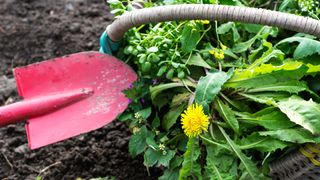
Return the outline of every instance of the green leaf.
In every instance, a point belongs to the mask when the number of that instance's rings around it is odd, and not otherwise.
[[[296,94],[303,91],[309,90],[307,85],[306,82],[293,80],[294,81],[290,81],[280,82],[270,85],[272,84],[270,84],[260,86],[259,85],[255,88],[253,88],[246,91],[248,92],[258,92],[273,91],[277,91],[275,92],[281,91],[285,91],[287,92]]]
[[[209,144],[206,143],[206,151],[207,153],[205,171],[206,179],[215,180],[232,180],[236,179],[238,173],[237,171],[237,167],[238,161],[237,163],[237,158],[224,149],[221,148],[215,145]]]
[[[249,32],[250,33],[256,34],[257,33],[263,28],[263,25],[253,24],[243,24],[245,30]]]
[[[146,167],[150,167],[155,165],[157,162],[159,158],[160,154],[159,152],[151,148],[148,148],[146,152],[144,154],[144,164]]]
[[[262,173],[261,173],[253,162],[253,161],[249,159],[246,155],[242,153],[240,149],[230,138],[224,130],[224,129],[219,126],[219,128],[221,132],[234,152],[240,160],[244,166],[246,171],[247,171],[250,178],[254,180],[260,180],[262,176],[263,177]]]
[[[246,42],[242,42],[234,45],[232,49],[233,52],[236,53],[240,53],[246,51],[253,45],[256,40],[260,38],[265,39],[269,36],[267,35],[274,33],[274,29],[270,27],[266,26],[264,26],[264,27],[260,29],[258,33],[253,37],[247,41]]]
[[[243,102],[242,101],[238,101],[233,99],[228,98],[228,97],[221,93],[221,95],[225,101],[229,103],[230,105],[239,110],[243,112],[251,112],[251,110],[249,106]]]
[[[135,157],[137,155],[143,152],[146,146],[147,146],[146,139],[149,138],[154,138],[155,135],[150,131],[147,130],[146,126],[142,126],[140,129],[140,131],[135,134],[131,136],[131,138],[129,142],[129,151],[131,155]]]
[[[154,47],[151,47],[148,49],[147,50],[148,53],[153,53],[158,52],[158,47],[152,46]]]
[[[163,175],[158,178],[158,180],[177,180],[179,176],[179,168],[175,168],[173,169],[167,169],[165,170]]]
[[[284,12],[288,9],[293,9],[297,8],[297,1],[293,0],[283,0],[283,2],[281,4],[279,8],[279,11]]]
[[[238,144],[242,150],[247,149],[255,149],[261,152],[273,152],[278,149],[282,149],[281,150],[293,144],[289,143],[276,139],[274,139],[268,136],[262,136],[257,133],[252,133],[252,134],[246,137],[239,140]]]
[[[214,102],[216,109],[219,113],[219,114],[227,123],[236,133],[239,133],[239,124],[231,108],[226,105],[218,98],[216,98]]]
[[[175,156],[176,152],[173,150],[169,150],[165,153],[167,154],[164,154],[162,153],[158,160],[158,166],[163,166],[168,167],[171,160]]]
[[[234,25],[234,22],[229,22],[227,23],[221,24],[217,29],[217,33],[220,34],[225,34],[231,30]]]
[[[230,77],[228,74],[222,71],[218,71],[214,72],[209,72],[205,77],[201,77],[196,88],[195,95],[195,102],[200,104],[204,103],[208,103],[212,102],[216,95],[220,92],[221,88],[223,85]]]
[[[239,40],[240,38],[240,36],[234,22],[230,22],[223,24],[218,27],[217,29],[217,33],[220,34],[225,34],[231,30],[232,30],[233,36],[233,41],[235,42]]]
[[[259,95],[251,94],[240,93],[238,94],[249,99],[250,100],[263,104],[265,104],[271,106],[276,106],[276,102],[274,98],[272,97],[268,97]]]
[[[201,37],[199,30],[199,29],[190,24],[186,24],[188,25],[185,25],[183,30],[182,33],[181,42],[182,46],[182,50],[187,53],[189,53],[194,50],[197,44]]]
[[[150,167],[155,165],[156,164],[159,166],[163,166],[168,167],[169,165],[170,160],[174,157],[175,153],[176,152],[172,150],[168,150],[165,155],[164,153],[163,155],[163,151],[157,150],[152,148],[148,148],[144,155],[144,164],[146,167]]]
[[[275,45],[277,46],[281,44],[286,43],[298,42],[299,44],[295,50],[293,55],[295,59],[301,59],[314,54],[319,54],[320,56],[320,42],[316,40],[311,39],[304,37],[291,37],[281,41],[277,44]]]
[[[274,66],[270,64],[264,64],[258,67],[251,69],[239,70],[235,70],[234,74],[224,85],[225,87],[240,88],[248,89],[251,88],[257,88],[261,86],[263,87],[267,86],[271,86],[278,83],[280,84],[284,82],[291,81],[296,81],[301,79],[308,71],[308,67],[300,63],[293,62],[291,63],[289,62],[285,64],[280,66]]]
[[[277,139],[288,142],[297,143],[301,144],[310,142],[311,143],[319,143],[320,141],[320,137],[312,135],[310,132],[304,129],[298,128],[294,128],[296,129],[284,129],[272,131],[261,131],[257,133],[262,136],[270,136]]]
[[[165,83],[167,84],[162,84],[155,86],[150,87],[151,99],[154,100],[157,95],[163,91],[171,88],[179,87],[184,86],[182,83]]]
[[[160,119],[158,115],[156,115],[156,116],[152,122],[152,127],[154,128],[158,128],[160,125]]]
[[[173,107],[178,106],[185,102],[188,102],[190,98],[191,94],[190,92],[185,92],[183,93],[174,95],[173,99],[172,97],[172,103],[171,101],[170,107]]]
[[[300,125],[314,134],[320,134],[320,105],[316,103],[311,100],[307,101],[297,96],[293,96],[291,97],[283,100],[277,103],[278,106],[280,110],[288,116],[291,121],[299,125]]]
[[[203,59],[199,53],[192,55],[189,60],[188,62],[187,60],[187,64],[197,66],[203,67],[208,69],[212,69],[212,67]]]
[[[275,107],[268,107],[259,111],[254,114],[248,114],[248,113],[241,115],[238,113],[236,114],[240,116],[238,119],[242,122],[246,122],[252,124],[257,124],[269,130],[274,130],[291,128],[291,127],[295,126],[295,124],[289,120],[289,118],[277,108]]]
[[[199,140],[195,138],[190,138],[187,145],[187,150],[184,154],[184,160],[181,168],[179,174],[179,180],[183,180],[188,178],[190,176],[196,177],[199,180],[201,180],[202,179],[201,168],[197,161],[200,155],[200,153]]]
[[[245,42],[242,42],[234,45],[234,47],[232,49],[233,52],[236,53],[240,53],[245,51],[250,48],[253,44],[258,38],[260,35],[261,34],[257,34],[257,35]]]
[[[272,43],[265,41],[264,40],[262,45],[268,48],[268,50],[262,54],[262,56],[258,59],[257,59],[246,69],[252,69],[262,64],[266,63],[272,59],[273,58],[275,58],[281,61],[283,61],[284,57],[284,53],[281,51],[272,47]]]
[[[140,116],[141,114],[141,118],[146,119],[151,115],[151,107],[147,108],[141,110],[137,112]]]
[[[170,109],[164,116],[162,122],[162,126],[166,131],[170,131],[168,130],[175,124],[177,120],[180,116],[184,109],[185,109],[186,105],[185,103],[184,103],[180,105],[175,107],[170,108]]]

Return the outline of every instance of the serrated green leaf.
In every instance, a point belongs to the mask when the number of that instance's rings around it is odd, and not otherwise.
[[[167,84],[162,84],[155,86],[150,87],[151,99],[154,100],[157,95],[163,91],[171,88],[179,87],[184,86],[182,83],[165,83]]]
[[[200,150],[199,144],[199,140],[195,138],[190,138],[187,145],[187,149],[185,153],[184,154],[184,160],[181,168],[179,174],[179,180],[183,180],[188,178],[190,176],[196,177],[199,180],[201,180],[202,179],[201,168],[197,161],[201,153]]]
[[[309,89],[306,83],[307,82],[299,81],[287,81],[285,82],[280,82],[270,85],[272,84],[262,85],[263,86],[258,85],[258,87],[254,88],[252,88],[246,91],[247,92],[257,92],[274,91],[285,91],[287,92],[296,94],[300,92],[305,91]]]
[[[190,98],[191,94],[190,92],[187,92],[183,93],[174,95],[173,99],[172,97],[172,103],[171,101],[170,107],[173,107],[178,106],[185,102],[188,102]]]
[[[311,100],[307,101],[297,96],[293,96],[291,97],[283,100],[277,103],[278,106],[280,110],[288,116],[291,121],[303,127],[311,132],[311,133],[316,134],[320,134],[320,105],[316,103]]]
[[[140,131],[135,134],[131,136],[131,138],[129,142],[129,151],[131,155],[135,157],[137,155],[143,152],[147,145],[146,140],[148,138],[154,138],[155,135],[150,131],[147,130],[146,126],[142,126],[140,129]]]
[[[162,153],[158,160],[158,166],[161,166],[168,167],[171,160],[175,155],[177,153],[173,150],[168,150],[166,154],[164,154]]]
[[[266,136],[262,136],[257,133],[252,133],[252,134],[238,141],[238,144],[242,150],[247,149],[255,149],[261,152],[273,152],[278,149],[282,150],[283,149],[293,144],[286,142]]]
[[[233,52],[236,53],[240,53],[248,50],[258,38],[265,36],[267,36],[263,38],[265,38],[269,35],[268,34],[272,32],[272,28],[265,26],[264,27],[260,29],[258,33],[253,37],[247,41],[246,42],[242,42],[234,45],[232,49]],[[264,35],[265,34],[267,35]]]
[[[187,60],[187,64],[196,66],[203,67],[208,69],[212,69],[212,67],[202,58],[200,54],[197,53],[197,54],[192,55],[188,61]]]
[[[259,180],[263,177],[262,173],[261,173],[253,162],[253,161],[249,159],[246,155],[242,153],[240,149],[230,138],[224,130],[224,129],[219,126],[219,128],[221,132],[234,152],[240,160],[244,166],[246,171],[247,171],[250,178],[254,180]]]
[[[163,175],[158,178],[158,180],[177,180],[179,176],[179,168],[175,168],[173,169],[167,169],[165,170]]]
[[[219,114],[222,118],[222,119],[226,121],[229,126],[237,133],[239,133],[239,124],[231,108],[230,108],[222,102],[219,98],[215,98],[214,104],[216,108],[216,109],[219,113]]]
[[[291,37],[281,41],[277,44],[275,45],[277,46],[281,44],[286,43],[298,42],[299,44],[295,50],[293,55],[295,59],[301,59],[314,54],[319,54],[320,56],[320,42],[316,40],[311,39],[306,37]]]
[[[300,128],[297,128],[293,129],[284,129],[272,131],[261,131],[257,133],[262,136],[270,136],[277,139],[288,142],[297,143],[301,144],[310,142],[311,143],[319,143],[320,141],[320,137],[312,135],[310,132],[304,129]]]
[[[183,47],[181,47],[183,51],[189,53],[194,50],[197,44],[201,37],[200,33],[198,28],[196,28],[193,26],[189,24],[186,24],[182,32],[181,42],[182,46]]]
[[[155,165],[157,162],[159,158],[160,154],[159,152],[151,148],[148,148],[146,152],[144,154],[144,163],[143,163],[146,167],[150,167]]]
[[[265,41],[264,40],[262,45],[268,48],[268,50],[262,54],[262,56],[254,61],[247,69],[252,69],[262,64],[266,63],[273,58],[275,58],[281,61],[283,61],[284,57],[284,53],[281,51],[272,47],[272,43]]]
[[[250,100],[260,103],[272,106],[276,106],[276,102],[274,98],[272,97],[268,97],[259,95],[251,94],[240,93],[238,94],[249,99]]]
[[[241,115],[238,112],[239,117],[237,118],[242,122],[246,122],[252,124],[257,124],[269,130],[274,130],[291,128],[291,127],[295,126],[295,124],[289,120],[289,118],[277,108],[275,107],[269,107],[264,109],[263,109],[254,114],[248,114],[248,113]]]
[[[169,131],[170,128],[175,124],[177,120],[180,116],[184,109],[185,109],[186,105],[185,103],[184,103],[180,105],[175,107],[170,108],[170,110],[165,114],[161,123],[162,123],[162,127],[167,131]]]
[[[206,164],[205,168],[206,178],[204,179],[217,180],[232,180],[236,179],[238,173],[237,170],[237,158],[224,149],[221,148],[217,146],[210,144],[206,144],[207,155],[206,160]]]
[[[232,99],[229,98],[223,94],[221,94],[221,95],[225,101],[229,103],[230,105],[239,110],[243,112],[251,112],[251,109],[250,108],[246,103]]]
[[[308,67],[300,63],[289,63],[289,62],[285,64],[280,66],[274,66],[270,64],[265,64],[250,70],[246,69],[247,70],[236,70],[234,74],[224,85],[225,87],[240,88],[248,89],[251,88],[257,88],[260,86],[264,86],[271,85],[288,81],[295,81],[300,80],[303,76],[307,74]]]
[[[201,77],[196,88],[195,95],[195,102],[199,104],[208,103],[212,102],[216,95],[220,92],[221,88],[226,81],[230,78],[228,74],[222,71],[217,71],[215,72],[209,72],[205,77]]]

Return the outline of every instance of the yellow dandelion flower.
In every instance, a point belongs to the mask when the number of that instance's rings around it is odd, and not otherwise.
[[[208,20],[195,20],[195,22],[205,24],[210,24],[210,21]]]
[[[181,116],[182,117],[181,120],[182,128],[187,136],[191,138],[191,137],[195,137],[202,133],[202,131],[207,131],[209,123],[209,118],[208,116],[204,114],[203,108],[201,105],[195,104],[196,105],[192,104],[194,105],[188,107]]]
[[[213,55],[216,53],[214,49],[213,50],[209,50],[209,52],[212,56]]]
[[[220,43],[220,46],[223,51],[227,49],[227,46],[223,45],[225,44]]]
[[[215,59],[220,60],[224,59],[225,58],[224,53],[224,51],[220,49],[215,48],[211,50],[209,50],[209,53],[214,56]]]
[[[214,57],[219,60],[220,60],[224,59],[225,55],[224,57],[224,52],[222,51],[218,53],[216,53],[215,52]]]

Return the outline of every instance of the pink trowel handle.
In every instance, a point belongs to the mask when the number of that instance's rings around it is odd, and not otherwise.
[[[79,89],[52,94],[44,96],[40,96],[32,99],[29,99],[8,105],[6,106],[0,107],[0,127],[10,124],[16,123],[27,118],[35,117],[50,113],[66,106],[77,102],[83,99],[92,95],[94,91],[90,88],[82,88]]]

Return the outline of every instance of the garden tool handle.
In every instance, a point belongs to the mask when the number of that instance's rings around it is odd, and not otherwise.
[[[220,5],[196,4],[185,4],[181,5],[170,5],[148,8],[140,9],[125,13],[118,18],[111,24],[107,27],[106,32],[108,36],[113,42],[117,42],[121,40],[126,32],[131,28],[139,26],[143,24],[180,20],[210,20],[229,21],[233,21],[274,26],[290,30],[314,35],[320,38],[320,21],[308,17],[304,17],[292,14],[279,12],[263,9],[244,7]]]
[[[50,113],[70,104],[77,102],[83,99],[92,95],[94,91],[90,88],[82,88],[78,89],[69,91],[61,93],[52,94],[50,95],[37,97],[29,100],[26,100],[0,107],[0,127],[3,126],[19,122],[27,118],[36,117]]]

